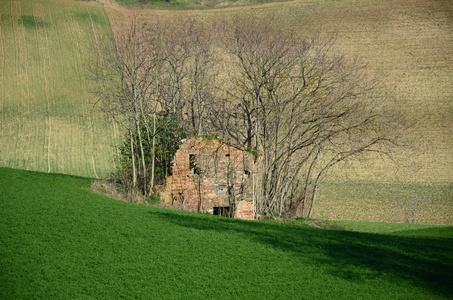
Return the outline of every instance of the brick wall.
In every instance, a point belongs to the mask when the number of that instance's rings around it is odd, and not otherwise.
[[[196,211],[214,213],[214,207],[230,207],[231,215],[242,219],[254,219],[254,213],[252,199],[252,180],[254,159],[253,155],[238,147],[233,147],[215,139],[191,138],[182,142],[180,148],[175,155],[172,168],[172,175],[167,179],[164,197],[165,203],[174,207],[190,211]]]
[[[254,220],[255,214],[253,203],[250,202],[245,200],[241,200],[237,205],[235,214],[235,218],[242,219],[250,220]]]

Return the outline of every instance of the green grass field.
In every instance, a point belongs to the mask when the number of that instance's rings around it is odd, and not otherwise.
[[[435,226],[420,224],[407,224],[393,223],[371,222],[338,221],[331,221],[330,223],[336,225],[345,230],[357,232],[370,233],[411,237],[426,237],[453,238],[453,231],[445,228],[452,228],[448,227]]]
[[[104,177],[114,170],[112,141],[116,139],[112,124],[105,123],[101,115],[93,111],[94,98],[89,94],[90,84],[84,77],[83,68],[89,49],[89,42],[93,37],[111,33],[109,19],[102,6],[98,4],[56,0],[46,1],[24,1],[0,1],[0,114],[1,118],[0,141],[0,165],[23,169],[72,174],[93,177]]]
[[[1,168],[0,177],[0,299],[77,299],[81,298],[126,299],[360,299],[448,299],[452,296],[453,264],[453,227],[375,224],[368,229],[361,224],[349,222],[341,225],[356,231],[317,229],[308,226],[245,221],[130,204],[94,194],[88,190],[90,179]],[[358,227],[370,232],[357,232]]]

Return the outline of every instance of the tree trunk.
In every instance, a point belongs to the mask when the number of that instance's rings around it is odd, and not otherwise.
[[[156,114],[154,111],[153,116],[153,132],[152,136],[151,155],[151,175],[149,192],[149,196],[151,196],[154,187],[155,169],[155,155],[156,135]]]
[[[132,187],[135,188],[137,183],[137,176],[135,160],[134,145],[134,141],[132,131],[130,131],[130,148],[131,152],[132,176]]]

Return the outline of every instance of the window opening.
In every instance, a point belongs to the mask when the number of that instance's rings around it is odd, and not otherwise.
[[[202,172],[197,163],[197,158],[195,154],[190,154],[189,157],[189,168],[194,174],[201,175]]]

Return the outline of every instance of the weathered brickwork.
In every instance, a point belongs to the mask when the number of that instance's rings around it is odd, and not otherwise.
[[[239,202],[236,207],[235,218],[242,219],[253,220],[255,215],[254,206],[253,208],[253,203],[250,202],[245,200],[243,200]]]
[[[243,219],[254,219],[254,211],[252,202],[252,180],[254,159],[253,155],[238,147],[233,147],[215,139],[192,138],[182,142],[180,148],[175,155],[172,168],[172,175],[167,180],[164,196],[166,204],[189,211],[207,212],[217,214],[228,215]]]

